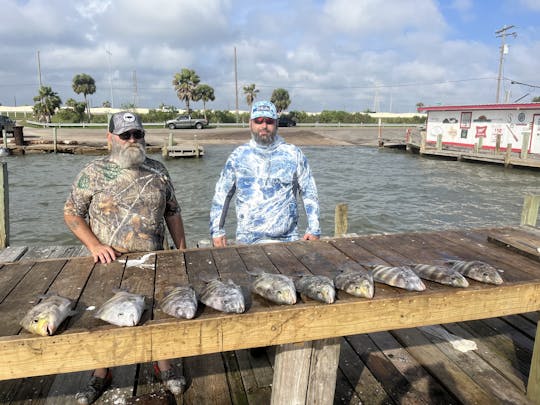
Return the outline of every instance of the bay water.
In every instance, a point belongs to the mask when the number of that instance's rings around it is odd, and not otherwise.
[[[334,214],[336,204],[344,203],[348,205],[349,232],[364,234],[508,226],[519,225],[524,196],[528,194],[540,194],[540,172],[515,169],[506,169],[502,166],[431,159],[404,152],[360,146],[335,147],[303,147],[316,180],[321,208],[321,223],[323,236],[332,236],[334,231]],[[75,245],[80,244],[68,230],[63,220],[63,205],[75,177],[82,167],[96,156],[58,154],[1,157],[8,167],[9,195],[10,246],[36,246]],[[209,211],[215,185],[226,159],[235,146],[205,146],[205,157],[198,159],[163,160],[159,154],[150,156],[164,162],[171,175],[181,207],[189,247],[195,247],[199,240],[208,239]],[[234,239],[235,223],[235,212],[232,204],[227,219],[226,228],[229,239]],[[301,233],[305,228],[305,215],[300,218]]]

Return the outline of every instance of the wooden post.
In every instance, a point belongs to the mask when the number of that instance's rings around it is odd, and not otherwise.
[[[347,233],[348,229],[348,208],[347,204],[337,204],[335,210],[335,237],[340,237]]]
[[[0,240],[0,248],[6,248],[9,244],[9,199],[8,178],[7,163],[2,162],[0,172]]]
[[[381,147],[382,147],[384,143],[383,144],[382,137],[382,121],[380,117],[378,120],[378,146]]]
[[[420,154],[424,153],[426,149],[426,147],[427,135],[425,131],[422,131],[421,134],[420,150]]]
[[[481,137],[478,140],[478,148],[477,152],[481,151],[481,150],[483,146],[483,139],[485,138]]]
[[[316,404],[321,405],[332,405],[334,401],[335,388],[340,348],[340,338],[331,338],[316,341],[281,345],[276,347],[273,384],[272,383],[271,405],[291,404],[298,405]]]
[[[311,354],[312,342],[304,342],[302,343],[284,344],[276,347],[273,382],[272,384],[271,405],[276,405],[287,404],[296,405],[305,404],[307,390],[308,386]]]
[[[173,145],[173,134],[169,132],[168,141],[164,141],[164,144],[162,148],[162,156],[164,159],[168,159],[169,157],[169,147],[172,147]]]
[[[196,158],[198,158],[200,157],[199,146],[197,139],[197,135],[194,135],[194,145]]]
[[[53,147],[54,153],[57,153],[57,135],[58,129],[59,128],[55,127],[53,129]]]
[[[510,160],[512,144],[510,143],[508,143],[506,149],[504,164],[505,167],[508,167],[510,164]]]
[[[527,225],[536,226],[540,204],[540,195],[526,195],[524,199],[523,207],[521,217],[521,225]]]
[[[496,141],[495,152],[496,154],[500,153],[501,136],[501,134],[497,134],[496,137]]]
[[[442,134],[438,134],[437,137],[437,144],[436,149],[440,151],[441,149],[442,151]]]
[[[527,388],[527,396],[533,404],[540,405],[540,320],[537,324],[536,335],[534,343],[532,359]]]
[[[522,132],[523,136],[521,150],[520,157],[521,159],[525,159],[528,157],[528,153],[530,134],[532,133],[528,132]]]

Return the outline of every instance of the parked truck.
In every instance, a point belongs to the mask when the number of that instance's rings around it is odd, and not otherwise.
[[[165,126],[170,129],[185,128],[191,128],[202,129],[208,126],[208,121],[203,118],[193,118],[188,115],[180,115],[175,118],[171,120],[166,121]]]
[[[15,123],[10,117],[4,115],[0,115],[0,136],[3,130],[7,131],[5,132],[13,134],[14,133],[14,129]]]

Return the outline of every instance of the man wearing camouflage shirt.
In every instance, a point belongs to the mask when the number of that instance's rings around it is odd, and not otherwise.
[[[64,207],[64,219],[70,230],[85,245],[92,255],[95,262],[110,263],[123,253],[162,250],[166,224],[176,247],[180,249],[186,249],[185,234],[180,210],[168,172],[160,162],[146,157],[144,137],[145,133],[140,117],[130,112],[125,111],[114,114],[110,120],[107,137],[111,152],[109,156],[94,160],[79,173]],[[96,369],[86,387],[75,396],[79,404],[91,404],[101,395],[111,382],[112,375],[109,369]],[[156,372],[168,389],[175,394],[181,393],[186,384],[183,376],[177,376],[168,359],[157,363]]]

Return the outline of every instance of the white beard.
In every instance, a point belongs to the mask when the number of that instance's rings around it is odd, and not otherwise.
[[[129,143],[121,144],[113,139],[111,149],[111,159],[116,163],[123,169],[134,168],[140,166],[144,162],[146,158],[145,145],[144,141],[136,143]]]

